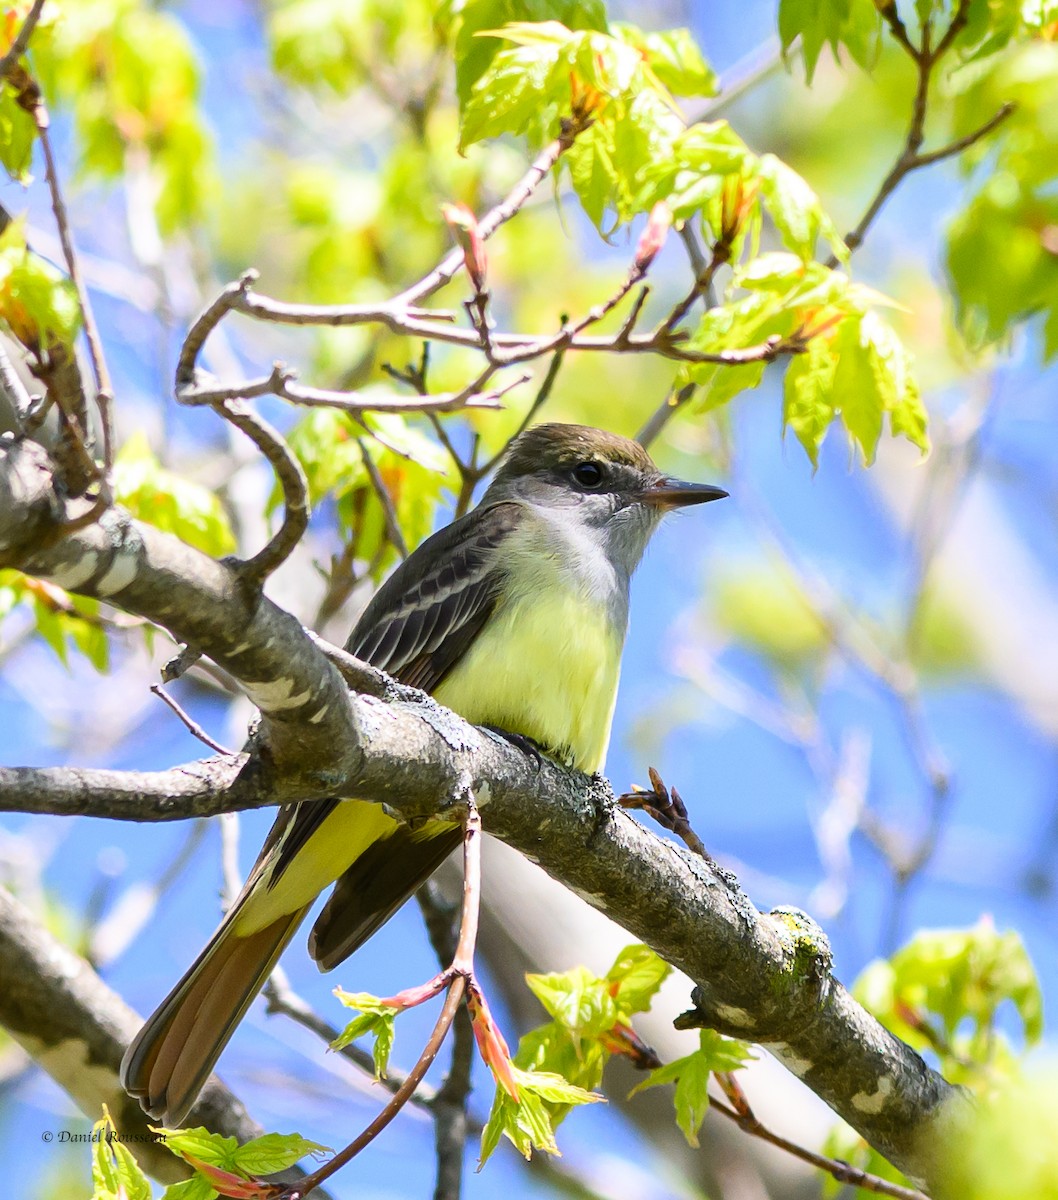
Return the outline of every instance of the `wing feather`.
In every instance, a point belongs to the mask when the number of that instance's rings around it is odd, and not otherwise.
[[[517,503],[505,502],[476,510],[433,535],[413,556],[396,569],[375,595],[349,637],[345,648],[351,653],[392,674],[399,682],[432,692],[462,658],[494,608],[504,577],[502,544],[518,526],[524,510]],[[299,851],[341,800],[331,799],[281,809],[257,861],[260,867],[267,856],[275,855],[268,886],[273,886]]]

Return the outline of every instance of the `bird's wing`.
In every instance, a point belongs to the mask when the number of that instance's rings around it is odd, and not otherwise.
[[[461,658],[492,611],[503,580],[502,556],[497,551],[524,518],[524,507],[511,501],[476,510],[434,535],[386,581],[367,608],[347,641],[347,650],[407,684],[432,692]]]
[[[525,516],[523,507],[511,501],[475,510],[430,537],[409,559],[399,566],[373,598],[347,641],[346,650],[394,676],[399,682],[432,692],[460,660],[493,610],[503,581],[503,556],[497,552]],[[258,866],[275,855],[270,873],[271,887],[340,800],[331,799],[282,808],[259,855]]]

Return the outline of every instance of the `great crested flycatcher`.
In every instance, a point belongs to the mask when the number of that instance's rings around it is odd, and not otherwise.
[[[638,443],[594,428],[545,423],[518,436],[477,508],[427,539],[391,576],[370,602],[347,642],[348,650],[407,684],[423,689],[473,724],[488,725],[534,741],[546,754],[588,773],[601,769],[608,743],[628,614],[630,579],[664,511],[726,496],[720,488],[681,482],[665,477]],[[337,798],[282,807],[242,890],[208,944],[131,1044],[122,1061],[121,1082],[152,1116],[174,1126],[183,1120],[222,1050],[320,891],[337,883],[310,934],[309,950],[322,971],[335,967],[379,928],[460,842],[461,831],[449,823],[431,822],[414,830],[390,817],[374,802]]]

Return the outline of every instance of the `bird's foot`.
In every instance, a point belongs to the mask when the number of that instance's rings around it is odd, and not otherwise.
[[[543,760],[544,751],[542,746],[533,739],[525,735],[509,731],[494,725],[485,725],[483,727],[522,751],[526,755],[532,759],[537,769],[539,770]]]

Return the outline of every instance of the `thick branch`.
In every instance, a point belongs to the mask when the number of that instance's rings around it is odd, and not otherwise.
[[[113,508],[95,524],[64,535],[51,464],[44,449],[31,443],[0,443],[0,565],[14,567],[84,595],[94,596],[155,622],[214,661],[239,681],[262,715],[261,737],[273,762],[290,776],[306,773],[323,792],[351,767],[341,756],[355,754],[358,739],[341,676],[316,647],[297,620],[246,585],[237,564],[219,562],[148,525],[138,523]]]
[[[444,811],[461,778],[472,778],[487,829],[521,851],[697,981],[695,1019],[763,1044],[904,1171],[920,1178],[930,1173],[924,1136],[958,1093],[864,1011],[830,975],[825,942],[808,920],[793,913],[758,914],[736,885],[693,856],[653,835],[615,806],[607,784],[526,757],[500,739],[467,725],[435,705],[355,697],[356,725],[368,739],[361,767],[338,785],[337,791],[383,801],[409,819]],[[0,809],[83,813],[149,820],[264,805],[292,794],[242,761],[214,759],[170,771],[132,775],[116,771],[0,771]],[[174,783],[183,788],[180,802],[173,798]]]
[[[118,1080],[118,1067],[126,1046],[142,1021],[84,960],[54,938],[17,899],[0,887],[0,1001],[0,1024],[55,1080],[90,1118],[97,1119],[106,1103],[122,1136],[135,1140],[131,1144],[146,1170],[166,1184],[190,1176],[190,1168],[151,1137],[147,1118],[137,1102],[126,1095]],[[210,1079],[192,1112],[190,1121],[244,1142],[262,1133],[239,1101],[215,1078]],[[302,1175],[293,1171],[286,1176],[292,1181]]]

